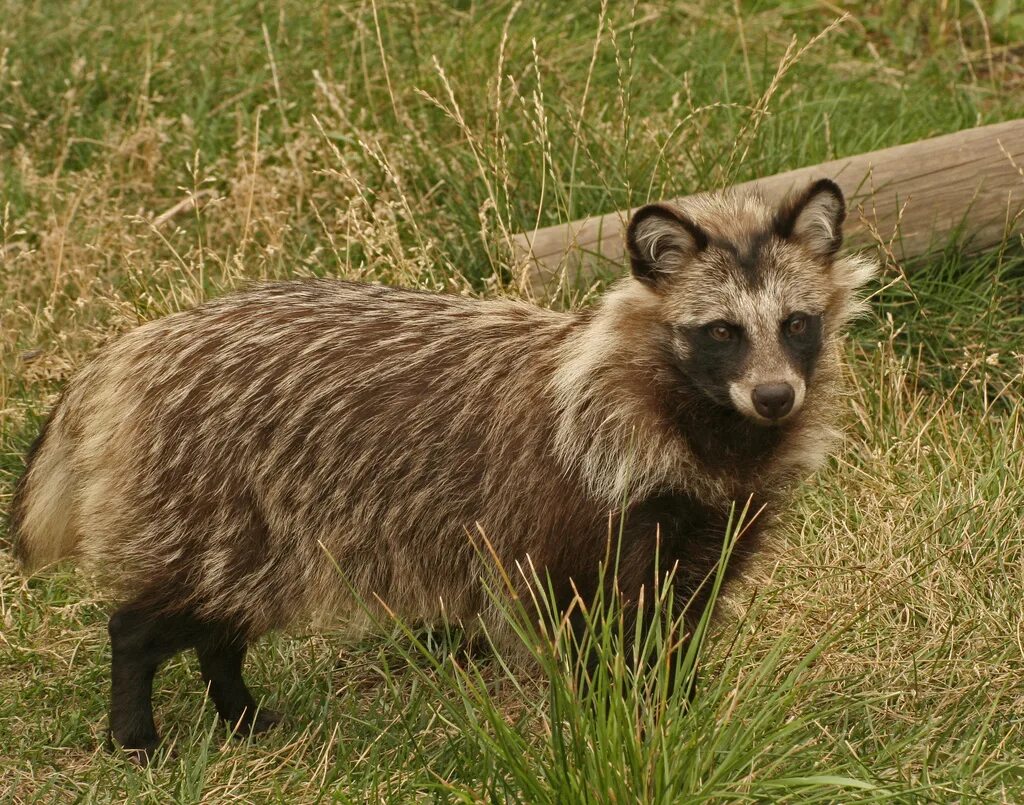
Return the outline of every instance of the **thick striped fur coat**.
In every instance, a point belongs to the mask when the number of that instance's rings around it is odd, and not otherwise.
[[[635,214],[627,236],[633,270],[590,309],[565,314],[514,301],[484,301],[330,280],[264,285],[144,325],[115,341],[70,381],[33,449],[10,518],[15,553],[29,571],[72,556],[99,577],[120,604],[110,621],[113,656],[112,737],[143,760],[158,743],[149,697],[156,666],[178,651],[195,647],[214,702],[225,719],[258,730],[274,723],[273,713],[259,713],[240,675],[247,644],[265,632],[311,617],[339,617],[355,629],[366,620],[353,595],[412,620],[486,621],[493,635],[504,630],[479,582],[486,569],[468,534],[483,531],[506,568],[528,561],[550,581],[566,606],[574,593],[593,595],[612,519],[624,521],[618,583],[628,601],[673,566],[678,597],[690,601],[718,560],[731,503],[777,508],[789,487],[819,465],[836,438],[842,330],[860,307],[854,295],[874,271],[868,260],[838,255],[844,208],[837,186],[822,180],[775,209],[756,196],[720,195],[696,199],[684,208],[652,204]],[[733,558],[737,568],[758,548],[758,528],[751,528]]]

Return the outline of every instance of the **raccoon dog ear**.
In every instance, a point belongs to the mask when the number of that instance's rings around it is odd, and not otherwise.
[[[842,225],[846,214],[845,201],[841,190],[836,183],[828,179],[822,179],[813,183],[801,193],[795,194],[782,203],[776,215],[775,230],[780,237],[800,242],[816,256],[827,259],[833,256],[842,245]]]
[[[634,214],[627,229],[627,247],[631,262],[632,273],[635,278],[653,287],[677,271],[690,258],[704,249],[708,243],[708,236],[701,228],[682,212],[666,204],[653,204],[643,207]]]

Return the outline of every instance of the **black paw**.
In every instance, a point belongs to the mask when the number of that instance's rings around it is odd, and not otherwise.
[[[140,767],[147,767],[156,756],[159,745],[159,736],[126,736],[123,740],[115,737],[112,731],[108,729],[106,740],[106,749],[111,752],[118,752]]]
[[[282,715],[276,711],[266,708],[259,708],[254,717],[250,717],[247,709],[238,719],[225,720],[228,727],[234,737],[241,738],[251,735],[256,735],[266,732],[278,724],[282,719]]]
[[[256,717],[252,721],[250,728],[253,734],[260,734],[276,726],[283,718],[282,714],[276,711],[266,708],[261,708],[257,713]]]

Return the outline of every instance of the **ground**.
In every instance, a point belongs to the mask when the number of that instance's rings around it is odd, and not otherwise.
[[[329,275],[483,296],[528,294],[508,244],[512,233],[1021,115],[1024,110],[1024,17],[1011,2],[655,2],[645,3],[364,0],[333,2],[8,2],[0,3],[0,501],[6,511],[26,448],[64,380],[118,332],[256,279]],[[970,256],[956,240],[925,260],[886,266],[848,348],[851,380],[845,444],[826,469],[802,487],[764,564],[723,606],[704,651],[705,671],[690,709],[677,697],[646,708],[630,689],[608,710],[580,705],[557,667],[538,678],[511,678],[494,659],[475,662],[395,633],[352,644],[329,631],[270,637],[252,653],[250,678],[287,721],[259,742],[229,740],[203,697],[194,657],[176,659],[158,678],[156,706],[171,751],[146,771],[102,750],[108,681],[107,600],[70,567],[26,582],[0,550],[0,799],[13,802],[448,801],[476,802],[897,801],[1024,802],[1024,421],[1024,251],[1015,237],[998,249]],[[563,307],[589,304],[602,288],[601,280],[536,301]]]

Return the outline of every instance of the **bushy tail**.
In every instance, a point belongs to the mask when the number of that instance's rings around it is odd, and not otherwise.
[[[77,543],[77,531],[73,522],[73,478],[69,443],[58,420],[59,403],[43,427],[26,456],[26,469],[15,490],[9,523],[9,533],[14,555],[24,571],[28,573],[55,563],[73,552]]]

